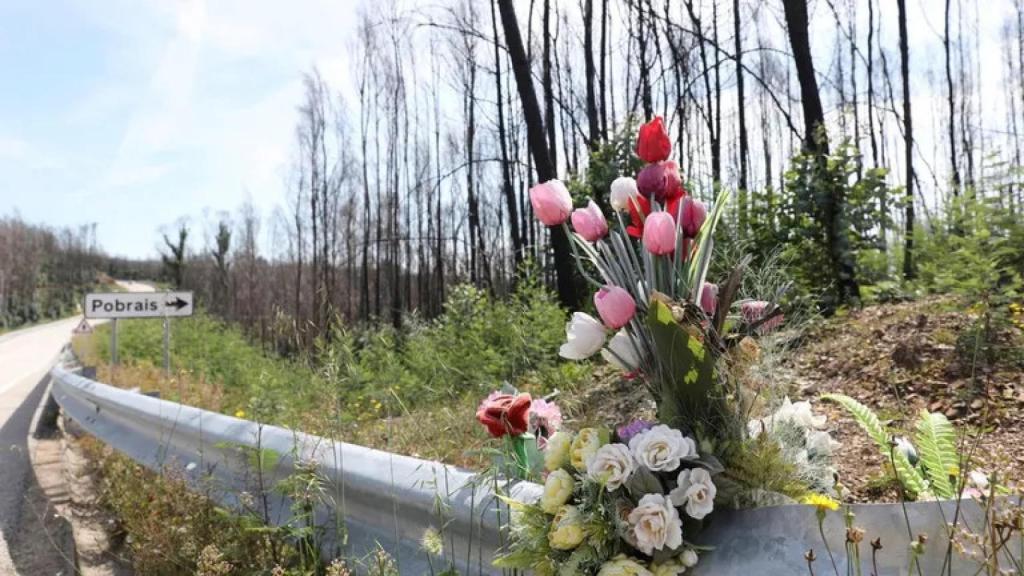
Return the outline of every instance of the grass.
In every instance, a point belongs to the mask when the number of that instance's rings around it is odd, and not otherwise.
[[[204,314],[172,322],[171,346],[172,373],[165,376],[162,366],[162,320],[132,320],[119,323],[119,367],[110,366],[110,324],[99,326],[94,334],[74,338],[74,349],[84,364],[96,366],[98,380],[158,394],[163,398],[263,422],[276,424],[352,443],[473,468],[484,467],[489,437],[473,416],[481,397],[506,382],[541,395],[557,389],[569,392],[590,375],[590,365],[562,362],[556,353],[564,334],[564,314],[544,290],[527,282],[515,297],[500,301],[472,288],[454,290],[443,317],[429,322],[412,320],[401,334],[389,329],[336,330],[303,359],[280,358],[251,343],[240,330]],[[248,511],[224,512],[203,495],[190,493],[174,469],[157,476],[94,441],[92,452],[103,479],[102,499],[118,518],[138,571],[147,574],[307,574],[301,557],[291,545],[287,530],[264,527],[258,514]],[[386,559],[377,558],[365,572],[389,574]]]

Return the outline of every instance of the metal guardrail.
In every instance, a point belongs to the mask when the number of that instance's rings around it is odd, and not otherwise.
[[[382,548],[396,561],[402,574],[431,574],[453,565],[460,574],[501,574],[490,563],[500,543],[499,505],[490,486],[480,484],[472,473],[451,466],[335,441],[274,426],[260,424],[120,389],[86,379],[59,365],[50,370],[53,381],[52,395],[64,412],[83,429],[148,468],[162,472],[169,465],[182,472],[191,484],[224,506],[238,509],[247,495],[266,494],[266,521],[280,526],[292,519],[291,502],[283,495],[259,490],[260,485],[268,489],[295,472],[300,463],[316,462],[334,502],[317,510],[317,525],[327,527],[326,548],[349,557],[360,558]],[[445,545],[442,557],[430,557],[420,544],[428,530],[438,531]],[[536,499],[542,488],[536,484],[520,483],[510,486],[510,494],[517,499]],[[262,473],[255,465],[258,453],[275,455]],[[500,512],[507,519],[507,507]]]
[[[263,486],[271,486],[296,471],[296,463],[316,461],[335,498],[332,508],[318,510],[318,526],[344,526],[345,534],[330,530],[326,541],[348,557],[360,557],[382,548],[398,561],[401,574],[433,574],[453,565],[460,575],[501,573],[490,565],[502,537],[498,513],[499,505],[490,486],[479,485],[471,472],[442,464],[338,442],[274,426],[263,425],[100,384],[58,366],[52,370],[53,396],[66,414],[87,431],[147,467],[158,471],[174,464],[194,486],[225,506],[238,507],[245,493],[258,494],[260,472],[252,466],[256,450],[271,450],[279,456],[271,469],[262,471]],[[791,505],[715,513],[697,542],[715,547],[687,574],[725,576],[807,574],[804,553],[813,548],[819,558],[816,573],[832,574],[813,507]],[[984,530],[984,511],[973,501],[965,500],[958,511],[956,502],[919,502],[905,504],[864,504],[852,506],[856,525],[867,531],[862,550],[862,567],[870,574],[871,553],[865,543],[879,537],[885,547],[877,556],[879,575],[909,574],[909,533],[928,535],[929,542],[921,561],[920,575],[940,574],[945,562],[952,562],[953,574],[973,574],[979,565],[954,553],[946,559],[948,535],[944,527],[955,517],[973,531]],[[829,513],[823,526],[841,575],[849,562],[843,546],[847,535],[841,512]],[[267,501],[267,521],[280,526],[291,518],[290,501],[277,494]],[[430,558],[419,543],[428,529],[436,530],[444,537],[444,558]],[[510,487],[511,497],[526,501],[539,497],[542,486],[520,482]]]

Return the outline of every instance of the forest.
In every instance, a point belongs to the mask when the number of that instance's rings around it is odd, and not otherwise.
[[[636,167],[632,137],[638,124],[661,115],[673,140],[686,190],[707,201],[721,188],[736,191],[717,241],[744,247],[759,263],[775,258],[791,269],[794,286],[786,296],[829,314],[878,293],[924,290],[949,268],[935,258],[985,229],[986,243],[1020,242],[1020,123],[1024,121],[1024,5],[1008,0],[990,10],[968,0],[917,3],[843,0],[762,2],[608,0],[504,2],[454,1],[429,8],[395,2],[359,8],[350,86],[330,86],[315,68],[305,72],[305,99],[298,108],[293,160],[280,206],[266,213],[249,204],[203,221],[182,221],[164,236],[167,280],[198,291],[211,310],[244,325],[254,336],[281,349],[312,341],[334,321],[402,324],[404,315],[437,316],[452,286],[468,282],[498,295],[509,293],[523,273],[540,273],[566,307],[579,301],[581,288],[564,235],[535,221],[527,192],[532,185],[557,177],[567,181],[575,198],[592,197],[607,211],[610,181]]]

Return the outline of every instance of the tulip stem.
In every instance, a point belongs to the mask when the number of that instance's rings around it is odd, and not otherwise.
[[[582,259],[576,245],[579,240],[575,234],[570,229],[567,224],[563,222],[562,226],[569,239],[569,243],[573,253],[574,258],[577,268],[583,277],[590,283],[599,288],[605,285],[593,278],[584,268],[582,264]],[[590,257],[593,261],[593,256]]]

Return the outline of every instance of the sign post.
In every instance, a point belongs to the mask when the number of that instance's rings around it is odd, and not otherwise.
[[[189,291],[176,292],[130,293],[94,293],[86,295],[84,309],[85,318],[112,320],[111,341],[111,360],[115,367],[119,361],[117,345],[118,333],[118,320],[126,318],[163,318],[163,358],[165,375],[170,376],[170,318],[175,317],[188,317],[193,315],[194,308],[193,293]]]

